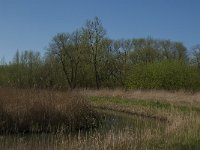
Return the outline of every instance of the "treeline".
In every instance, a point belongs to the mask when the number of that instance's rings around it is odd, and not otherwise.
[[[17,51],[12,61],[8,64],[2,63],[0,66],[0,86],[9,86],[23,88],[68,88],[72,89],[77,88],[97,88],[97,89],[106,87],[113,88],[119,87],[128,88],[139,88],[150,89],[154,88],[165,89],[200,89],[200,72],[200,46],[195,46],[193,56],[188,57],[187,48],[182,44],[184,43],[167,40],[159,40],[151,38],[131,39],[123,40],[113,40],[107,37],[106,31],[103,26],[100,20],[97,17],[93,20],[88,20],[84,27],[71,33],[59,33],[53,37],[44,56],[41,56],[39,52],[27,51],[21,52]]]

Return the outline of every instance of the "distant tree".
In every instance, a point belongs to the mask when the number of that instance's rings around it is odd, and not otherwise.
[[[160,44],[159,50],[160,49],[162,54],[162,58],[165,60],[168,59],[166,60],[170,60],[174,59],[174,54],[173,54],[175,50],[174,44],[175,43],[169,40],[162,40],[158,43]]]
[[[0,61],[0,65],[5,66],[6,65],[6,61],[5,57],[2,57]]]
[[[105,30],[99,18],[97,16],[92,20],[88,20],[83,28],[71,33],[59,33],[53,37],[49,45],[45,56],[41,58],[40,53],[32,51],[25,51],[21,52],[17,51],[11,63],[5,65],[4,61],[0,61],[0,84],[10,84],[10,86],[14,86],[22,88],[31,88],[35,87],[46,88],[69,88],[73,89],[77,87],[90,88],[96,87],[98,89],[102,87],[126,87],[126,84],[129,72],[135,66],[139,65],[145,67],[145,66],[162,62],[163,60],[168,61],[180,62],[186,64],[188,59],[187,54],[187,49],[183,43],[167,40],[160,40],[151,38],[151,37],[138,39],[114,40],[107,38]],[[200,45],[193,47],[195,62],[200,69]]]
[[[113,61],[112,59],[113,65],[113,74],[114,76],[123,87],[125,85],[126,75],[128,67],[130,64],[130,53],[133,47],[133,45],[132,40],[114,40],[112,43],[112,47]]]
[[[13,85],[11,86],[16,86],[21,88],[30,87],[28,88],[35,87],[38,85],[41,74],[42,60],[42,59],[39,52],[35,52],[30,50],[31,51],[23,51],[21,52],[17,51],[12,61],[9,66],[10,78],[9,82]]]
[[[8,80],[8,70],[9,64],[8,66],[5,60],[5,57],[2,57],[0,63],[0,86],[5,85],[3,86],[7,86]]]
[[[200,45],[197,45],[192,48],[193,52],[194,60],[200,70]]]
[[[179,60],[186,61],[187,59],[187,55],[186,51],[187,53],[187,48],[182,44],[184,43],[179,42],[175,42],[175,47],[176,51],[174,53],[174,57],[178,59]]]
[[[55,36],[49,46],[49,54],[57,56],[59,60],[61,63],[63,71],[67,80],[68,84],[71,89],[74,89],[77,85],[77,80],[78,70],[80,65],[81,49],[81,35],[80,31],[77,31],[71,34],[67,33],[60,33]]]
[[[150,38],[143,39],[143,38],[141,39],[135,39],[133,40],[134,50],[131,54],[131,59],[133,63],[151,63],[160,61],[164,59],[165,60],[178,60],[187,61],[187,48],[180,42],[175,42],[168,40],[158,40]]]
[[[104,51],[103,44],[105,38],[106,32],[99,18],[97,17],[95,17],[94,20],[89,20],[87,21],[85,26],[83,29],[84,39],[86,46],[87,47],[90,61],[92,63],[94,72],[96,87],[99,89],[101,85],[101,81],[100,72],[99,68],[100,68],[102,60],[102,56],[104,55]]]
[[[41,82],[40,86],[46,88],[64,88],[68,87],[68,86],[65,74],[64,74],[62,66],[60,61],[57,55],[53,54],[50,54],[49,52],[45,54],[43,69],[42,71]]]
[[[158,49],[156,41],[151,38],[146,38],[148,39],[135,39],[133,40],[134,50],[131,54],[131,58],[133,63],[152,63],[156,61],[159,61],[160,59],[160,55],[161,55],[159,50]]]
[[[9,79],[10,77],[10,82],[11,86],[23,87],[22,86],[23,82],[22,79],[22,75],[23,75],[22,71],[22,67],[20,59],[20,52],[17,50],[14,56],[12,63],[10,65],[11,69],[10,70],[10,75]]]

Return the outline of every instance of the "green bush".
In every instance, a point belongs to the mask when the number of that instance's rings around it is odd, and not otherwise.
[[[198,69],[196,67],[192,66],[180,61],[163,61],[158,63],[144,64],[140,64],[133,66],[131,70],[129,71],[128,76],[126,81],[126,85],[128,88],[137,89],[157,89],[178,90],[182,89],[189,90],[199,90],[200,88],[200,73]]]

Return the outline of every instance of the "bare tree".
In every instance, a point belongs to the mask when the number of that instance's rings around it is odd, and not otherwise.
[[[101,57],[104,52],[103,46],[103,42],[106,34],[106,32],[101,22],[98,17],[94,17],[96,18],[93,20],[89,20],[86,22],[86,26],[83,29],[84,36],[86,45],[87,45],[89,51],[88,51],[90,62],[91,62],[93,66],[95,79],[96,85],[97,88],[99,89],[101,85],[100,71],[99,69],[102,58],[103,57]]]
[[[113,74],[115,78],[119,81],[122,86],[124,87],[127,74],[128,67],[130,63],[130,57],[129,59],[130,53],[131,49],[132,51],[133,45],[132,40],[114,40],[112,44],[113,58]]]
[[[160,60],[160,51],[158,49],[156,40],[155,40],[151,38],[142,39],[144,38],[140,39],[133,39],[134,50],[131,54],[131,58],[133,63],[150,63]]]
[[[179,42],[175,42],[175,49],[176,47],[175,57],[179,60],[183,60],[183,61],[187,60],[187,53],[186,55],[187,48],[182,44],[184,43]]]
[[[193,52],[194,60],[200,70],[200,45],[197,45],[192,48]]]
[[[68,83],[70,88],[73,89],[77,86],[77,79],[78,69],[80,64],[81,50],[80,45],[81,47],[81,35],[80,31],[77,31],[71,34],[65,33],[60,33],[55,36],[50,44],[49,49],[49,53],[57,56],[60,62],[61,62],[62,68]]]

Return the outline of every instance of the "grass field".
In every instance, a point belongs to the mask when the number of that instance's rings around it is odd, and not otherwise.
[[[182,91],[177,92],[157,91],[134,91],[112,90],[79,90],[75,92],[65,92],[42,90],[27,90],[5,89],[0,89],[0,101],[1,105],[0,110],[0,127],[1,125],[0,146],[1,149],[52,149],[200,149],[200,93],[186,93]],[[66,129],[71,132],[62,132]]]

